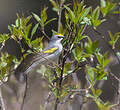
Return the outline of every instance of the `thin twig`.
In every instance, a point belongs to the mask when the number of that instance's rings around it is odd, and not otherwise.
[[[74,89],[70,90],[70,92],[85,92],[89,90],[86,89]]]
[[[64,66],[65,64],[66,58],[64,56],[62,63],[62,68],[60,76],[59,87],[60,88],[61,88],[63,77]]]
[[[5,45],[3,42],[2,45],[0,48],[0,53],[2,50]]]
[[[23,99],[20,110],[23,110],[23,105],[24,107],[25,100],[27,93],[28,88],[28,84],[27,73],[25,79],[26,82],[24,94]]]
[[[119,83],[120,81],[120,79],[112,73],[110,72],[109,72],[111,76],[113,76]]]
[[[69,94],[66,96],[64,98],[62,102],[60,102],[60,104],[64,104],[68,101],[70,101],[67,99],[71,99],[70,98],[73,93],[74,92],[70,92],[69,90]]]
[[[63,79],[65,79],[69,77],[72,73],[74,73],[80,69],[82,69],[80,68],[86,65],[86,63],[84,64],[78,65],[71,73],[63,77]]]
[[[114,84],[112,84],[113,86],[116,90],[118,95],[117,96],[117,103],[115,105],[119,107],[120,101],[120,79],[111,72],[109,72],[111,76],[117,80],[118,82],[118,90]]]
[[[60,0],[60,6],[58,14],[59,18],[58,19],[58,33],[60,30],[61,20],[62,8],[63,2],[64,1]]]
[[[49,40],[50,40],[50,39],[47,34],[46,34],[44,30],[41,30],[41,31],[45,37]]]
[[[57,96],[55,103],[55,105],[54,110],[58,110],[57,109],[59,102],[59,98]]]
[[[39,26],[38,28],[47,39],[50,40],[49,36],[45,33],[44,27],[40,28]]]
[[[52,92],[49,92],[49,93],[45,101],[44,108],[44,110],[46,110],[46,108],[49,102],[51,95],[52,97]]]
[[[1,107],[2,109],[0,110],[7,110],[5,109],[5,105],[2,95],[2,91],[0,86],[0,97]]]
[[[87,27],[87,25],[86,23],[81,33],[81,35],[83,35]]]

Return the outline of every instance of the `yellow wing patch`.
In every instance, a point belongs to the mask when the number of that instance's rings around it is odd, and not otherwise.
[[[43,52],[44,53],[51,53],[55,52],[58,48],[52,48],[50,49],[49,49]]]

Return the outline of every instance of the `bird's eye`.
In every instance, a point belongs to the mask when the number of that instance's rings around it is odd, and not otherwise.
[[[58,38],[64,38],[64,36],[58,36]]]
[[[58,36],[58,38],[61,38],[61,36]]]

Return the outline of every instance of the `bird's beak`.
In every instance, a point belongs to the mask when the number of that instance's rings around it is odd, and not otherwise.
[[[66,36],[61,36],[61,38],[66,38]]]

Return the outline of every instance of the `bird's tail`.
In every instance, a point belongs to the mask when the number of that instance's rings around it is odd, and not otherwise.
[[[34,62],[34,59],[35,55],[34,54],[30,54],[27,56],[26,57],[20,64],[16,69],[15,72],[15,76],[18,81],[22,83],[24,83],[27,77],[26,76],[27,73],[32,69],[31,66]]]

